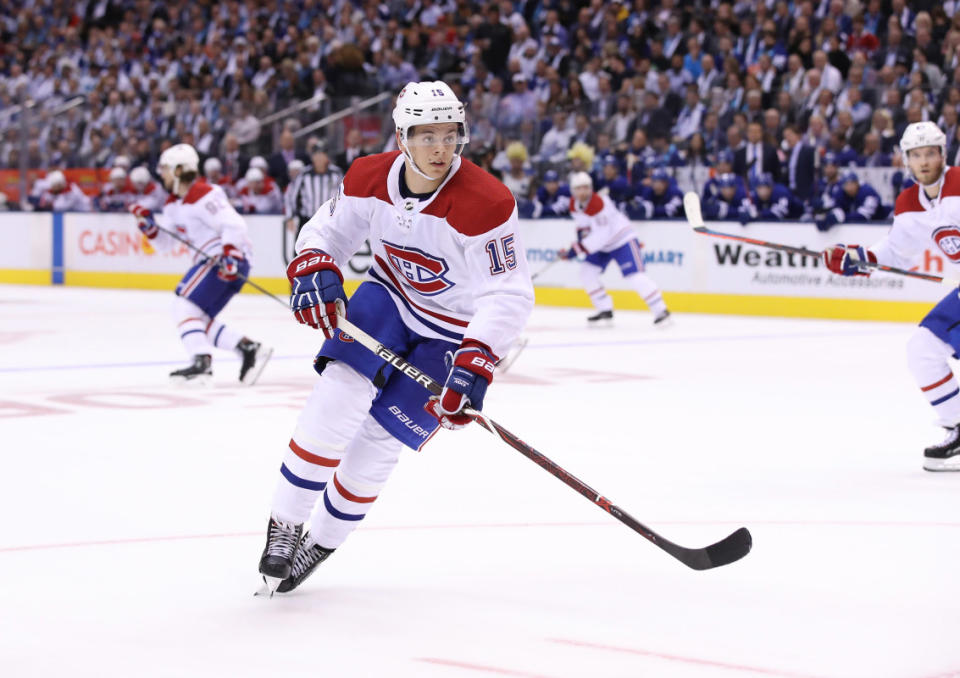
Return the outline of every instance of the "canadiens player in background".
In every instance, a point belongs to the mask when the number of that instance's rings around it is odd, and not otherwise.
[[[440,426],[456,430],[471,421],[462,411],[467,406],[480,411],[498,359],[518,337],[533,307],[533,289],[519,237],[516,203],[508,188],[460,154],[469,139],[464,107],[447,84],[437,81],[409,84],[399,93],[393,115],[398,150],[355,159],[338,190],[302,228],[287,273],[292,285],[291,306],[298,321],[321,330],[326,338],[314,363],[320,376],[302,411],[283,458],[259,569],[270,591],[292,591],[343,542],[364,517],[394,468],[403,446],[419,450]],[[337,306],[345,302],[340,269],[361,246],[369,238],[374,260],[365,279],[350,299],[346,312],[350,321],[444,385],[440,398],[431,398],[423,387],[401,374],[337,329]]]
[[[899,144],[907,165],[917,183],[900,193],[896,201],[893,225],[886,237],[868,249],[857,245],[839,245],[826,249],[823,254],[826,265],[832,272],[842,275],[869,275],[868,271],[859,269],[858,262],[864,260],[901,268],[912,268],[917,257],[928,247],[938,249],[954,264],[960,263],[960,168],[946,166],[946,136],[934,122],[924,121],[908,125]],[[944,442],[925,448],[923,468],[930,471],[960,471],[960,387],[947,360],[960,354],[960,297],[957,290],[951,290],[925,317],[907,343],[907,360],[909,369],[922,393],[936,412],[939,421],[947,432]]]
[[[557,255],[563,259],[578,259],[581,263],[581,281],[597,312],[587,319],[592,324],[613,319],[613,302],[601,280],[602,272],[612,260],[616,260],[624,278],[635,290],[654,314],[654,324],[660,324],[669,318],[670,313],[655,282],[644,273],[642,248],[627,217],[617,209],[608,196],[593,191],[592,179],[586,172],[577,172],[570,179],[570,213],[576,224],[578,238],[569,249],[561,250]]]
[[[250,269],[251,245],[244,220],[230,204],[223,190],[199,177],[199,156],[189,144],[176,144],[163,152],[159,158],[157,170],[165,187],[170,193],[161,213],[159,224],[150,210],[138,204],[130,205],[130,211],[136,218],[140,229],[157,249],[165,252],[179,243],[167,230],[173,231],[204,254],[196,253],[193,264],[176,287],[173,315],[183,345],[193,359],[191,364],[170,374],[174,381],[205,381],[212,375],[212,347],[236,352],[241,360],[239,380],[248,385],[255,383],[273,351],[222,324],[216,317],[243,285]]]

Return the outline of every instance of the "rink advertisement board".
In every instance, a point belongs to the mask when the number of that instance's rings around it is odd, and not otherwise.
[[[917,320],[948,291],[940,285],[879,272],[870,277],[842,278],[826,271],[820,259],[794,255],[694,233],[685,220],[635,222],[634,227],[641,242],[646,272],[664,291],[667,302],[674,311],[901,320]],[[171,290],[193,261],[193,253],[180,244],[169,252],[157,252],[139,232],[127,214],[52,214],[9,213],[0,232],[0,282],[143,288]],[[821,233],[808,223],[756,223],[744,226],[734,222],[713,222],[712,229],[817,250],[836,243],[874,244],[885,235],[889,225],[846,225]],[[252,279],[279,295],[287,293],[282,219],[278,216],[247,216],[254,249]],[[555,261],[558,249],[568,247],[575,236],[574,223],[568,219],[521,221],[520,235],[532,273]],[[537,279],[537,303],[578,306],[590,305],[579,280],[580,263],[567,261],[554,264]],[[612,264],[603,276],[619,308],[645,308]],[[948,253],[932,245],[918,260],[918,270],[958,277],[949,266]],[[346,279],[359,282],[371,260],[367,245],[342,268]]]

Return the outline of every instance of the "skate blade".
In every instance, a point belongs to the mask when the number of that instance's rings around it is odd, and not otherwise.
[[[212,385],[212,375],[204,375],[190,378],[186,378],[178,376],[172,376],[169,378],[171,384],[179,388],[190,389],[201,389],[209,387]]]
[[[946,459],[925,458],[923,465],[924,470],[934,472],[960,472],[960,455]]]
[[[672,315],[664,319],[659,322],[654,322],[654,329],[664,329],[674,326],[674,321]]]
[[[283,580],[279,578],[271,577],[262,574],[263,585],[254,593],[254,597],[267,597],[272,598],[276,592],[277,589]]]
[[[274,349],[270,347],[261,347],[257,352],[254,365],[247,373],[242,381],[243,385],[251,386],[255,384],[264,370],[268,361],[271,357]]]

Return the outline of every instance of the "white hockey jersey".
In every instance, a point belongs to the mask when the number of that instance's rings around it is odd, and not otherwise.
[[[68,181],[66,187],[58,191],[52,191],[47,179],[37,179],[32,192],[32,200],[38,210],[61,212],[87,212],[92,211],[93,204],[92,199],[88,196],[74,183]]]
[[[909,268],[916,264],[915,258],[928,247],[936,248],[942,252],[947,261],[955,265],[960,265],[960,167],[946,167],[938,198],[932,202],[918,184],[914,184],[900,193],[895,203],[894,222],[886,236],[869,249],[876,254],[878,263],[899,268]]]
[[[590,200],[583,204],[579,204],[574,196],[570,198],[570,213],[577,227],[577,237],[580,244],[588,254],[614,250],[634,239],[636,235],[627,217],[617,209],[613,201],[605,194],[594,192]]]
[[[260,190],[256,191],[251,184],[247,183],[239,192],[236,202],[241,212],[245,213],[268,214],[278,214],[283,212],[283,197],[277,185],[271,178],[267,177],[262,183]]]
[[[182,199],[169,196],[158,219],[159,226],[176,231],[180,236],[202,251],[208,259],[222,254],[224,245],[231,245],[242,251],[246,259],[251,260],[252,245],[248,237],[246,223],[233,207],[222,190],[217,186],[212,186],[202,179],[197,179]],[[179,242],[169,234],[162,231],[151,242],[158,250],[167,251],[176,246]],[[195,263],[204,257],[196,253],[193,259]]]
[[[135,202],[137,195],[135,188],[131,182],[127,180],[123,188],[118,190],[112,182],[107,182],[102,185],[101,190],[96,202],[100,211],[113,211],[122,212],[126,211],[129,205]]]
[[[398,151],[356,158],[344,178],[337,194],[325,203],[303,227],[296,245],[297,252],[314,247],[329,253],[342,268],[368,238],[374,259],[366,278],[386,287],[404,323],[419,335],[458,343],[466,337],[483,343],[501,357],[520,334],[531,311],[534,297],[524,250],[519,238],[516,202],[507,187],[473,163],[456,157],[447,178],[429,199],[421,201],[400,196],[399,179],[405,160]]]

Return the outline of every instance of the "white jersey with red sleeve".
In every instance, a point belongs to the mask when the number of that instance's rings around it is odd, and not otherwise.
[[[915,184],[900,193],[895,203],[893,224],[886,236],[869,249],[876,254],[878,263],[899,268],[909,268],[915,264],[915,258],[928,247],[933,247],[941,251],[948,262],[956,266],[960,265],[960,167],[946,167],[937,199],[931,200],[919,185]]]
[[[278,214],[283,212],[283,196],[273,179],[266,177],[262,183],[260,190],[255,190],[251,184],[247,183],[239,192],[238,199],[241,209],[245,213],[268,214]]]
[[[209,258],[222,254],[224,246],[231,245],[243,252],[245,258],[251,259],[252,245],[248,237],[246,223],[233,207],[222,190],[217,186],[208,184],[204,179],[197,179],[182,198],[168,197],[158,221],[162,227],[175,231],[183,238],[199,249]],[[177,240],[162,230],[152,242],[163,251],[177,245]],[[197,253],[194,258],[195,263],[203,257]]]
[[[588,254],[614,250],[634,239],[636,235],[627,217],[617,209],[612,200],[602,193],[594,192],[586,203],[578,203],[575,197],[570,197],[570,213],[577,227],[578,242]]]
[[[131,182],[127,180],[123,188],[118,190],[112,182],[107,182],[102,185],[97,201],[100,211],[126,211],[129,205],[135,202],[136,196],[135,188]]]
[[[374,259],[366,277],[387,289],[404,323],[419,335],[458,343],[467,337],[485,344],[496,356],[502,356],[519,335],[533,307],[534,296],[524,250],[520,242],[516,202],[506,186],[471,162],[455,157],[449,175],[431,197],[423,201],[401,196],[399,178],[405,161],[399,150],[355,159],[337,192],[302,228],[296,247],[298,252],[315,247],[332,255],[341,268],[368,238]]]

